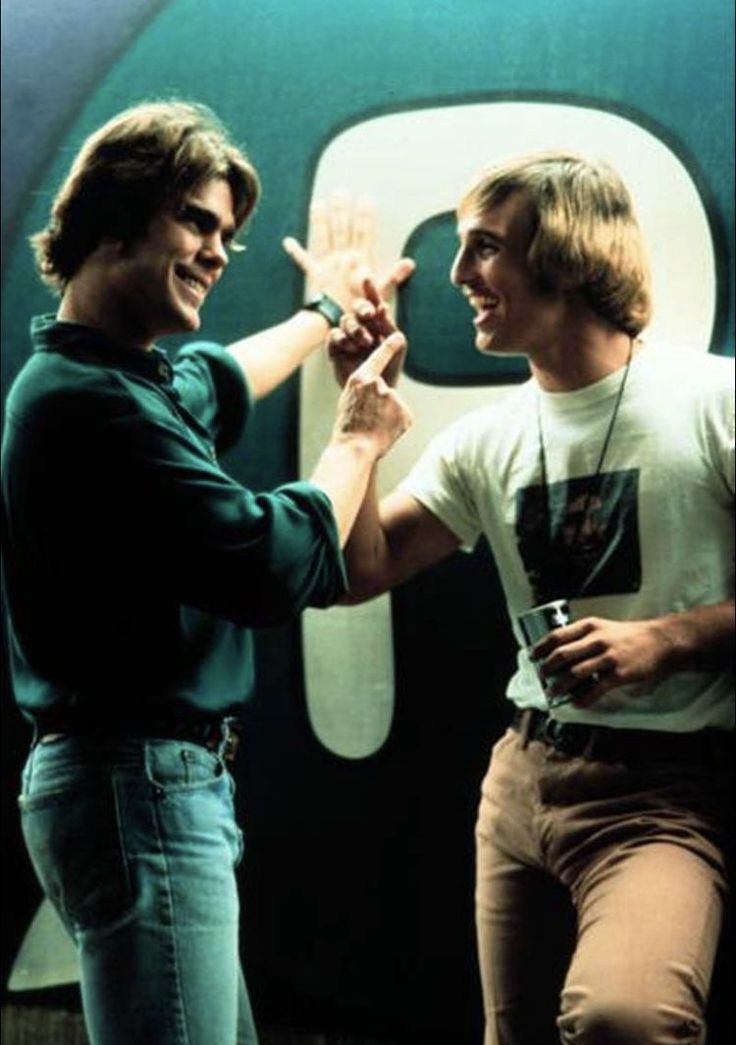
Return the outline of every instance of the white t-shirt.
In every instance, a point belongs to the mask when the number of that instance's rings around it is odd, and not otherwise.
[[[600,476],[594,476],[624,371],[619,371],[590,386],[572,392],[546,393],[530,380],[499,404],[469,414],[437,436],[401,485],[457,535],[465,547],[472,547],[482,532],[487,536],[500,574],[515,635],[519,642],[518,669],[509,682],[508,695],[519,707],[547,708],[543,690],[526,652],[516,618],[537,603],[568,597],[574,618],[592,615],[617,620],[648,619],[734,597],[734,404],[733,360],[662,344],[649,344],[633,359]],[[733,672],[725,667],[719,671],[682,671],[651,685],[637,684],[612,690],[587,709],[563,704],[554,713],[559,720],[686,732],[708,726],[734,727]],[[546,487],[542,482],[539,413],[546,461]]]

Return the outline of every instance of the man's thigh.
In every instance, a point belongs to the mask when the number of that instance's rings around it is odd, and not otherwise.
[[[642,841],[612,852],[591,871],[578,893],[578,942],[563,991],[559,1023],[563,1041],[605,1041],[607,1033],[620,1035],[610,1040],[638,1042],[669,1040],[696,1043],[705,1039],[703,1018],[723,916],[723,872],[690,849],[670,841]]]

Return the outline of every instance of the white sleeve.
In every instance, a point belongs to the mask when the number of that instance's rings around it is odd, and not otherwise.
[[[735,490],[735,431],[736,423],[735,419],[736,407],[734,395],[733,359],[718,358],[716,373],[720,378],[715,387],[715,394],[708,397],[705,412],[705,426],[707,450],[715,470],[732,496]]]
[[[472,550],[482,529],[470,480],[472,473],[468,463],[471,453],[464,424],[462,420],[446,429],[433,439],[408,475],[399,485],[399,489],[411,495],[430,511],[460,539],[465,550]]]

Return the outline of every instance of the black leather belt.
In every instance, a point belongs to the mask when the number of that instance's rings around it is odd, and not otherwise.
[[[717,743],[728,740],[728,734],[723,730],[708,729],[686,733],[678,733],[649,730],[618,729],[576,723],[560,722],[544,712],[534,709],[516,710],[510,726],[520,734],[525,744],[537,740],[562,753],[572,756],[584,756],[595,760],[630,763],[683,762],[707,763],[715,759]]]
[[[211,751],[220,751],[227,762],[233,761],[240,740],[241,724],[236,718],[228,717],[219,719],[197,720],[175,719],[155,719],[144,722],[119,724],[93,722],[54,716],[43,720],[37,727],[38,743],[48,743],[61,737],[72,736],[102,742],[108,742],[130,738],[182,740],[199,744]]]

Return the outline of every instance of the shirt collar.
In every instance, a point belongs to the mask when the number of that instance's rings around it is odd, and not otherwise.
[[[116,342],[100,331],[77,324],[57,320],[53,313],[34,317],[31,322],[31,337],[34,351],[55,351],[84,362],[134,373],[159,384],[167,384],[171,382],[173,374],[172,366],[163,350],[156,347],[146,351]]]

